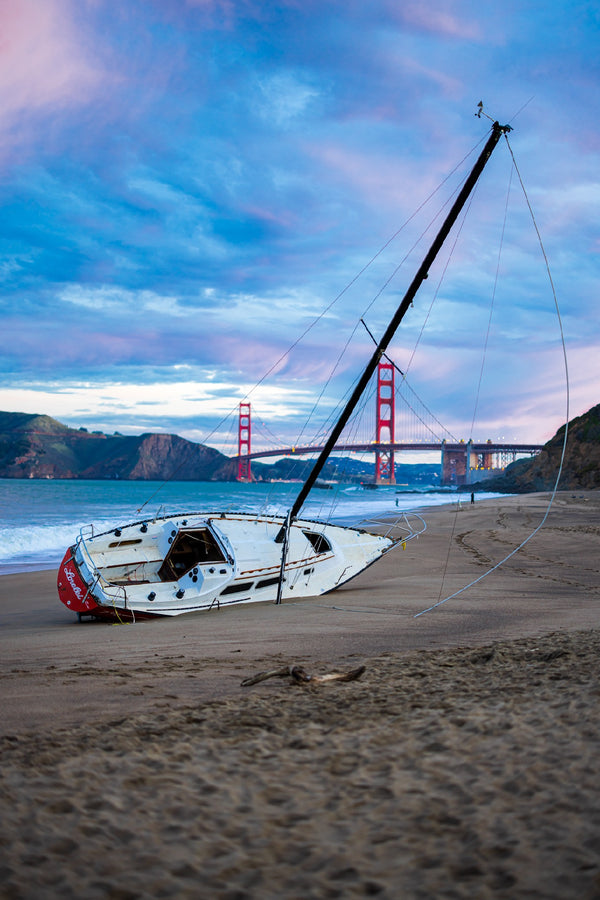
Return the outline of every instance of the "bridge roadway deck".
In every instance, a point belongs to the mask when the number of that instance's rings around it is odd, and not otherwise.
[[[466,452],[468,448],[474,453],[527,453],[534,454],[540,451],[544,445],[536,444],[524,444],[491,442],[479,443],[473,442],[443,443],[439,442],[405,443],[379,443],[372,442],[359,444],[339,444],[333,448],[332,453],[339,452],[361,452],[440,451],[462,451]],[[318,446],[304,446],[253,452],[247,455],[241,455],[238,459],[255,459],[269,457],[292,456],[312,454],[322,452],[324,445]]]

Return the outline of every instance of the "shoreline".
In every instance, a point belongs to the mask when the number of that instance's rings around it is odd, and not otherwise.
[[[7,574],[15,574],[39,571],[49,571],[53,569],[58,569],[66,548],[76,537],[74,530],[65,540],[64,546],[57,547],[53,550],[46,549],[43,553],[28,554],[34,558],[24,561],[21,557],[13,556],[0,561],[0,577]],[[411,508],[404,510],[399,507],[395,509],[392,502],[389,513],[384,514],[391,516],[396,512],[426,512],[430,510],[448,506],[452,507],[458,502],[465,502],[463,494],[459,492],[439,491],[433,489],[426,491],[414,491],[404,492],[410,497],[433,495],[443,495],[446,499],[442,503]],[[336,516],[335,521],[339,524],[356,527],[364,520],[364,516],[355,512]],[[50,561],[46,558],[52,553],[56,554],[54,561]],[[171,511],[175,514],[179,514],[181,510]],[[306,518],[311,519],[310,513]],[[378,517],[378,512],[373,514]]]

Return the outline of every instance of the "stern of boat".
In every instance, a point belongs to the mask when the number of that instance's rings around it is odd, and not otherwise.
[[[57,579],[57,586],[59,598],[66,607],[80,616],[84,614],[94,615],[98,608],[98,604],[91,594],[90,589],[83,579],[76,561],[77,545],[73,545],[67,551],[59,567]]]

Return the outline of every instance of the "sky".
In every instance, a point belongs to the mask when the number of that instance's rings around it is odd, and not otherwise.
[[[307,441],[318,434],[374,349],[370,334],[380,337],[427,249],[443,209],[480,152],[494,118],[514,129],[496,148],[470,203],[388,351],[430,414],[455,437],[543,443],[564,422],[600,402],[600,321],[595,300],[599,281],[600,219],[599,59],[600,9],[595,2],[434,0],[429,3],[365,0],[4,0],[0,6],[0,410],[49,414],[66,424],[111,433],[172,432],[225,449],[235,440],[235,410],[242,399],[252,403],[254,448]],[[368,406],[366,433],[374,429],[374,400]]]

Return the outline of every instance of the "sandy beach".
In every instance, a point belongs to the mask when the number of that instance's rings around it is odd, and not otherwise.
[[[414,615],[473,581],[520,543],[543,518],[549,495],[535,494],[427,510],[428,531],[332,595],[277,606],[260,604],[132,625],[79,622],[57,600],[54,571],[0,576],[0,676],[2,680],[0,803],[0,898],[127,898],[150,897],[288,898],[354,897],[413,898],[600,898],[600,732],[598,666],[600,646],[600,492],[560,492],[544,528],[500,569],[429,614]],[[299,685],[282,676],[242,688],[245,677],[291,664],[316,674],[366,667],[359,681]]]

